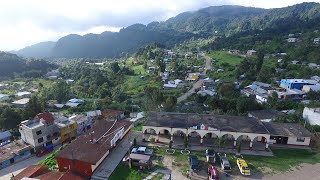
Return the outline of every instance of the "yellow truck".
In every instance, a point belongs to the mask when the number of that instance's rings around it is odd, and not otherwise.
[[[238,158],[237,160],[237,164],[241,174],[244,175],[250,175],[250,170],[247,163],[244,159]]]

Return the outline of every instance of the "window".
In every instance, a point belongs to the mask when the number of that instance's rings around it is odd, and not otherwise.
[[[275,140],[278,138],[275,136],[270,136],[270,139]]]
[[[38,143],[42,143],[43,141],[43,137],[42,137],[38,139]]]
[[[38,135],[42,134],[42,131],[40,130],[38,131],[36,131],[37,136]]]
[[[51,137],[51,135],[47,135],[47,139],[50,139]]]
[[[298,137],[297,140],[297,142],[304,142],[305,140],[305,138],[303,137]]]

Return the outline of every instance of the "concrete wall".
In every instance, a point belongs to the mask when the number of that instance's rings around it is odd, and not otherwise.
[[[305,142],[301,142],[297,141],[297,137],[289,137],[288,139],[288,143],[286,144],[291,145],[296,145],[305,146],[309,146],[310,142],[310,139],[312,138],[308,137],[303,137],[305,138],[304,141]]]
[[[318,108],[318,110],[315,108],[311,108],[305,107],[303,113],[303,118],[307,121],[312,125],[320,125],[320,108]]]

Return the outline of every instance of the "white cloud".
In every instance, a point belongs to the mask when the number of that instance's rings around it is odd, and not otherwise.
[[[70,33],[76,33],[80,34],[91,33],[100,33],[107,30],[115,31],[134,23],[148,23],[152,21],[162,21],[185,11],[195,10],[212,5],[234,4],[239,5],[256,7],[273,8],[282,7],[299,3],[306,1],[311,2],[308,0],[250,0],[163,0],[159,1],[153,0],[64,0],[30,0],[26,1],[22,0],[0,0],[0,50],[9,50],[23,48],[24,46],[33,44],[41,41],[56,40],[60,37]],[[320,0],[315,1],[320,3]]]

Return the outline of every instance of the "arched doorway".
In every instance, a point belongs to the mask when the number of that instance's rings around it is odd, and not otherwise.
[[[160,130],[159,131],[158,142],[167,143],[169,143],[171,140],[171,134],[169,130],[167,129],[162,129]]]
[[[231,134],[225,133],[227,134],[222,135],[219,139],[216,144],[217,147],[222,148],[220,147],[232,148],[234,147],[235,137]]]
[[[200,145],[201,141],[201,136],[197,131],[193,131],[189,133],[188,136],[188,144],[191,145]]]
[[[173,140],[172,138],[173,141],[173,145],[178,146],[179,146],[183,147],[184,143],[184,138],[185,140],[186,135],[183,131],[179,130],[177,130],[173,132],[173,138],[172,136]]]
[[[215,134],[215,133],[209,132],[211,133],[206,133],[203,137],[203,145],[206,146],[215,146],[218,140],[218,135]]]
[[[143,140],[146,141],[152,142],[156,142],[158,137],[158,134],[156,130],[151,128],[146,128],[148,129],[145,129],[143,136]]]
[[[237,148],[239,148],[240,145],[241,149],[242,150],[247,150],[251,149],[252,145],[251,138],[247,135],[241,135],[237,138],[236,143]]]
[[[262,136],[256,136],[252,141],[252,149],[255,150],[265,150],[267,141],[267,137],[265,137],[261,135]]]

